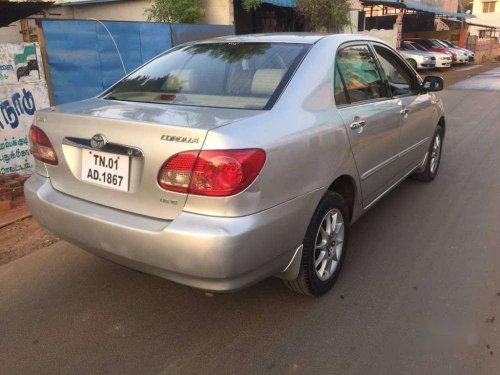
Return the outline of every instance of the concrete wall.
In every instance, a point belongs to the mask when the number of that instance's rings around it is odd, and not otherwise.
[[[28,130],[32,123],[35,111],[49,106],[47,86],[44,75],[41,52],[37,44],[33,43],[0,43],[0,101],[2,110],[0,112],[0,176],[13,173],[31,173],[33,166],[33,161],[27,140]]]
[[[65,1],[63,6],[52,7],[50,13],[56,13],[61,15],[53,16],[49,16],[49,18],[69,19],[94,19],[114,21],[146,21],[145,11],[151,4],[151,0],[123,0],[114,2],[90,4],[81,4],[69,5],[74,1]],[[203,5],[205,13],[198,23],[205,24],[211,24],[232,25],[234,20],[232,0],[203,0]]]
[[[204,16],[200,23],[210,24],[231,25],[234,23],[234,9],[232,0],[203,0],[203,6],[205,10]]]
[[[468,45],[467,48],[469,48],[475,52],[475,60],[480,63],[499,58],[500,56],[500,44],[497,40],[492,38],[490,39],[483,38],[485,39],[477,39],[476,44]]]
[[[19,21],[17,21],[8,26],[4,27],[0,27],[0,44],[3,43],[20,43],[23,41],[23,37],[21,33],[21,26]]]
[[[398,48],[398,33],[399,28],[396,24],[393,29],[389,30],[381,29],[377,29],[367,30],[357,33],[360,34],[367,35],[378,38],[382,40],[387,43],[394,48]]]

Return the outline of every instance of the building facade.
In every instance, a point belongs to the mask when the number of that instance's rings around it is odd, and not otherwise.
[[[469,31],[471,35],[477,36],[480,38],[485,38],[495,36],[500,36],[500,0],[474,0],[473,5],[472,14],[477,17],[472,21],[475,26],[469,26]]]

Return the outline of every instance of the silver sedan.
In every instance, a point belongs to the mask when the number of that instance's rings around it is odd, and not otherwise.
[[[77,246],[126,266],[203,290],[224,291],[239,289],[272,275],[282,278],[293,291],[309,295],[320,295],[331,289],[345,260],[351,224],[409,175],[421,181],[432,181],[438,172],[445,131],[445,119],[441,101],[433,92],[443,88],[443,79],[436,77],[421,78],[396,51],[378,39],[358,35],[264,34],[254,36],[234,36],[177,46],[145,64],[97,97],[38,111],[30,131],[31,150],[36,160],[36,173],[26,182],[25,195],[33,214],[42,226]]]

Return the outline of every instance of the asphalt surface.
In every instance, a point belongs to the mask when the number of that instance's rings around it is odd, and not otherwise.
[[[204,293],[115,265],[62,242],[0,267],[0,374],[34,373],[161,373],[255,374],[259,373],[346,374],[500,374],[500,115],[500,73],[497,69],[441,92],[448,114],[447,134],[439,177],[429,184],[406,180],[352,227],[350,248],[342,274],[330,294],[316,299],[296,295],[284,288],[278,279],[270,279],[238,293],[208,297]]]

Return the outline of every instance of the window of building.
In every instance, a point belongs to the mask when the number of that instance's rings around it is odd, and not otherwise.
[[[495,7],[496,1],[490,1],[488,2],[483,2],[483,13],[491,13],[495,12]]]

